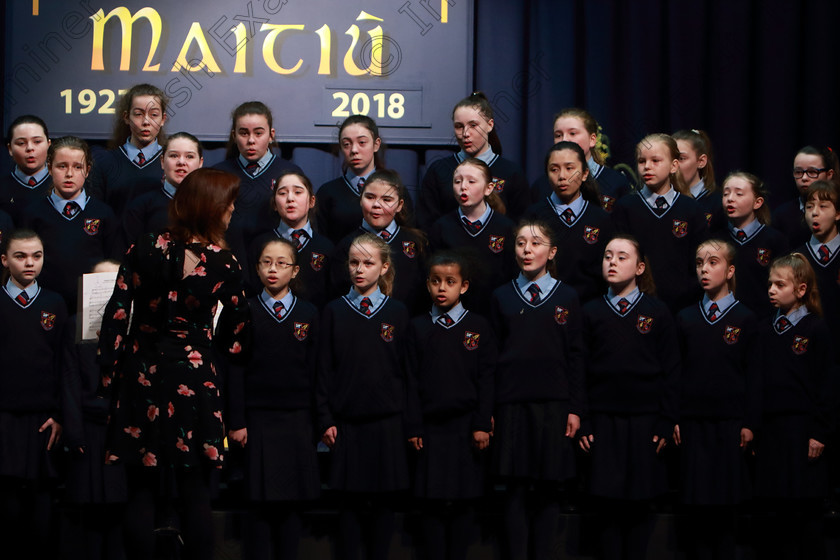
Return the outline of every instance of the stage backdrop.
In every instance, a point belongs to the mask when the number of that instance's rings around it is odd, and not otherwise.
[[[245,101],[261,99],[273,109],[280,139],[296,142],[334,142],[335,125],[351,114],[367,114],[375,119],[390,143],[447,144],[452,141],[451,104],[471,89],[473,81],[473,9],[471,0],[421,0],[394,2],[355,0],[181,0],[175,3],[147,0],[18,0],[6,2],[4,124],[19,114],[34,113],[45,119],[53,136],[73,134],[94,140],[109,137],[120,92],[136,83],[147,82],[161,87],[171,99],[169,117],[204,140],[227,140],[232,108]]]

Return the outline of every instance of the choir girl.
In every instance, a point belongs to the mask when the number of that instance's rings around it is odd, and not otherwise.
[[[244,526],[243,543],[245,558],[295,560],[301,533],[301,510],[321,493],[314,426],[314,388],[317,344],[318,312],[315,306],[301,299],[290,288],[299,275],[298,253],[293,242],[283,238],[274,237],[263,244],[255,265],[263,291],[249,300],[254,334],[253,354],[247,366],[232,368],[228,385],[228,440],[245,448],[245,477],[247,494],[252,510]]]
[[[715,182],[711,140],[705,131],[696,129],[676,131],[672,136],[677,143],[680,156],[679,161],[680,171],[691,196],[695,198],[702,210],[710,231],[718,231],[724,227],[725,219],[720,193]]]
[[[7,236],[0,260],[3,266],[3,292],[0,297],[0,354],[4,357],[0,369],[0,538],[3,542],[4,556],[11,558],[55,558],[58,552],[55,537],[57,532],[52,525],[54,491],[58,476],[56,455],[62,430],[60,360],[62,338],[67,319],[66,305],[60,295],[41,286],[38,280],[45,257],[44,245],[36,232],[19,228]]]
[[[301,172],[288,170],[281,173],[273,182],[274,195],[271,200],[271,206],[279,217],[273,230],[257,236],[250,246],[249,262],[258,264],[259,251],[267,241],[282,238],[289,240],[296,248],[299,271],[299,276],[296,283],[300,286],[298,295],[302,295],[311,303],[320,309],[327,301],[329,281],[334,248],[330,240],[312,227],[310,217],[316,204],[316,199],[310,179]],[[260,287],[264,284],[251,274],[251,288]],[[259,267],[250,267],[259,272]]]
[[[616,203],[613,214],[617,230],[634,236],[645,250],[651,262],[653,276],[659,296],[673,313],[699,299],[699,290],[693,268],[694,250],[700,242],[708,237],[708,225],[698,204],[688,193],[679,170],[679,151],[676,143],[670,136],[663,134],[652,134],[645,137],[636,147],[637,167],[643,186],[635,195],[622,198]]]
[[[189,173],[203,166],[203,149],[198,139],[188,132],[178,132],[169,136],[163,145],[163,155],[160,159],[163,172],[163,183],[161,188],[140,195],[127,205],[122,220],[123,246],[126,248],[137,239],[140,234],[161,230],[168,225],[168,207],[178,186]]]
[[[85,189],[85,182],[91,170],[91,152],[85,141],[73,136],[66,136],[54,140],[49,147],[47,160],[53,186],[52,193],[30,205],[24,210],[21,220],[22,224],[38,233],[50,255],[49,263],[45,263],[41,278],[42,284],[62,294],[69,310],[75,311],[77,303],[78,278],[102,260],[114,256],[117,251],[118,231],[117,220],[112,210],[103,202],[89,195]]]
[[[159,159],[163,153],[161,145],[166,137],[163,128],[166,121],[168,100],[163,91],[149,83],[132,86],[121,98],[116,112],[117,118],[108,151],[98,154],[90,179],[90,195],[104,201],[120,219],[126,207],[136,197],[159,188],[162,174]]]
[[[341,559],[355,560],[360,557],[363,518],[369,521],[365,524],[371,535],[366,557],[375,560],[386,560],[393,530],[394,507],[398,492],[408,488],[407,443],[403,423],[406,390],[404,368],[404,356],[410,318],[405,305],[390,296],[394,279],[394,266],[389,245],[380,237],[371,233],[364,233],[351,241],[347,266],[353,284],[346,295],[327,304],[322,315],[318,368],[318,427],[323,442],[331,448],[330,487],[341,492],[342,496],[337,547]]]
[[[576,142],[560,141],[548,151],[545,161],[545,174],[553,192],[529,208],[528,214],[546,221],[553,229],[558,242],[559,258],[564,264],[558,270],[558,278],[576,290],[581,301],[586,302],[603,293],[606,288],[601,272],[601,263],[604,249],[608,240],[613,236],[614,226],[609,214],[600,207],[601,198],[590,168],[586,164],[585,153]]]
[[[378,236],[390,247],[392,264],[396,276],[393,285],[393,298],[403,302],[412,312],[421,308],[426,247],[426,238],[422,231],[408,227],[409,219],[405,203],[409,195],[398,174],[394,170],[378,170],[369,177],[362,190],[361,203],[363,219],[361,225],[355,232],[344,237],[335,248],[333,260],[336,265],[331,268],[331,282],[333,294],[345,292],[352,282],[352,273],[338,263],[346,262],[350,247],[357,236],[366,232]]]
[[[493,188],[490,167],[480,159],[469,157],[459,164],[454,171],[452,189],[459,208],[442,216],[432,226],[429,238],[430,247],[433,251],[456,248],[469,254],[472,269],[470,287],[464,298],[468,308],[483,314],[489,313],[489,302],[492,291],[503,283],[512,279],[516,270],[513,245],[513,222],[505,216],[504,204]]]
[[[457,103],[452,114],[454,132],[460,151],[452,156],[443,158],[430,163],[421,184],[417,208],[417,223],[425,232],[441,216],[456,209],[457,204],[450,194],[454,169],[467,157],[475,157],[485,162],[490,168],[493,176],[492,183],[495,191],[501,198],[511,219],[516,220],[522,216],[530,201],[530,193],[525,177],[518,164],[501,157],[502,146],[496,130],[492,106],[484,93],[475,92]]]
[[[633,237],[618,235],[608,243],[603,258],[602,271],[609,288],[605,296],[585,304],[583,322],[588,403],[588,415],[581,431],[580,445],[591,457],[590,488],[600,530],[600,541],[603,558],[644,558],[650,533],[652,519],[649,509],[651,500],[666,491],[666,471],[662,451],[673,432],[677,414],[680,359],[673,319],[664,303],[654,297],[655,284],[641,245]]]
[[[566,108],[555,115],[553,121],[553,143],[566,141],[578,144],[584,152],[586,164],[589,169],[591,178],[596,182],[599,188],[599,201],[592,204],[598,204],[608,212],[612,212],[615,201],[619,198],[632,192],[632,186],[625,175],[605,165],[601,151],[596,148],[599,135],[599,125],[593,116],[585,110],[577,108]],[[531,185],[532,199],[537,202],[549,196],[554,191],[548,176],[542,176]]]
[[[794,159],[792,172],[795,183],[797,196],[776,208],[773,214],[773,221],[777,229],[783,233],[790,243],[791,247],[797,247],[809,241],[810,234],[804,220],[804,212],[805,198],[809,185],[818,180],[830,181],[840,185],[840,162],[835,152],[829,146],[823,147],[805,146],[797,152]]]
[[[516,260],[521,272],[517,278],[500,287],[493,293],[491,320],[499,340],[500,352],[496,376],[495,433],[493,448],[493,470],[507,485],[504,509],[506,545],[510,559],[528,559],[529,534],[533,533],[532,550],[535,558],[550,558],[554,553],[560,513],[559,494],[563,482],[575,476],[574,439],[578,431],[584,406],[583,353],[581,334],[581,312],[576,292],[571,287],[556,279],[554,271],[558,250],[551,227],[537,220],[524,220],[515,229]]]
[[[832,345],[836,344],[821,316],[822,312],[815,274],[806,257],[798,252],[775,259],[770,269],[768,295],[777,312],[760,339],[760,357],[764,380],[761,432],[756,451],[757,494],[766,501],[762,505],[770,523],[763,532],[764,557],[787,558],[820,558],[824,556],[822,532],[823,501],[828,489],[828,463],[823,451],[834,426],[836,375]]]
[[[446,251],[435,254],[431,259],[426,285],[433,302],[430,312],[414,318],[411,323],[408,348],[409,384],[407,416],[407,433],[411,446],[418,452],[415,493],[422,500],[424,557],[430,560],[465,560],[468,546],[475,535],[475,501],[485,494],[484,478],[486,450],[490,443],[494,394],[494,376],[498,352],[492,327],[485,318],[464,307],[460,299],[470,288],[468,261],[457,252]]]
[[[15,164],[14,170],[0,181],[0,209],[10,215],[17,222],[21,211],[31,203],[48,195],[53,185],[46,165],[47,153],[50,141],[46,123],[39,117],[32,115],[22,115],[13,120],[8,129],[6,137],[7,149]]]
[[[746,461],[760,419],[761,373],[756,355],[757,350],[758,320],[749,308],[735,299],[736,275],[735,247],[728,241],[713,239],[700,244],[696,252],[695,267],[704,295],[700,302],[681,311],[676,318],[683,368],[680,383],[679,423],[674,429],[673,439],[680,448],[680,502],[686,506],[685,525],[685,550],[690,558],[709,558],[732,559],[735,554],[735,508],[751,495]]]

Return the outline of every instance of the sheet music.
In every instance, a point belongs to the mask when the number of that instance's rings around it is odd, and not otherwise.
[[[118,272],[108,272],[92,273],[84,274],[80,279],[78,313],[77,342],[84,340],[98,340],[97,332],[101,327],[104,310],[113,292]]]

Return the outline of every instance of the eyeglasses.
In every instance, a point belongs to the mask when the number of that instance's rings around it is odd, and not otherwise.
[[[269,260],[260,261],[260,265],[265,268],[269,268],[274,265],[281,269],[286,269],[290,267],[295,266],[293,263],[284,262],[282,261],[278,261],[274,262]]]
[[[798,168],[793,168],[793,178],[799,179],[803,177],[806,173],[808,177],[813,178],[818,178],[819,174],[825,172],[829,170],[829,168],[817,168],[811,167],[806,169]]]

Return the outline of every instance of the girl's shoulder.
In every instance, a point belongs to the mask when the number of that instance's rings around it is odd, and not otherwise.
[[[494,161],[490,165],[490,169],[494,176],[499,176],[506,178],[516,175],[523,175],[523,172],[519,163],[501,156],[497,156]]]
[[[441,176],[447,177],[452,174],[459,163],[455,153],[437,159],[428,165],[426,175]]]
[[[339,176],[320,185],[316,192],[316,198],[322,198],[334,196],[343,190],[349,190],[349,186],[344,176]]]

